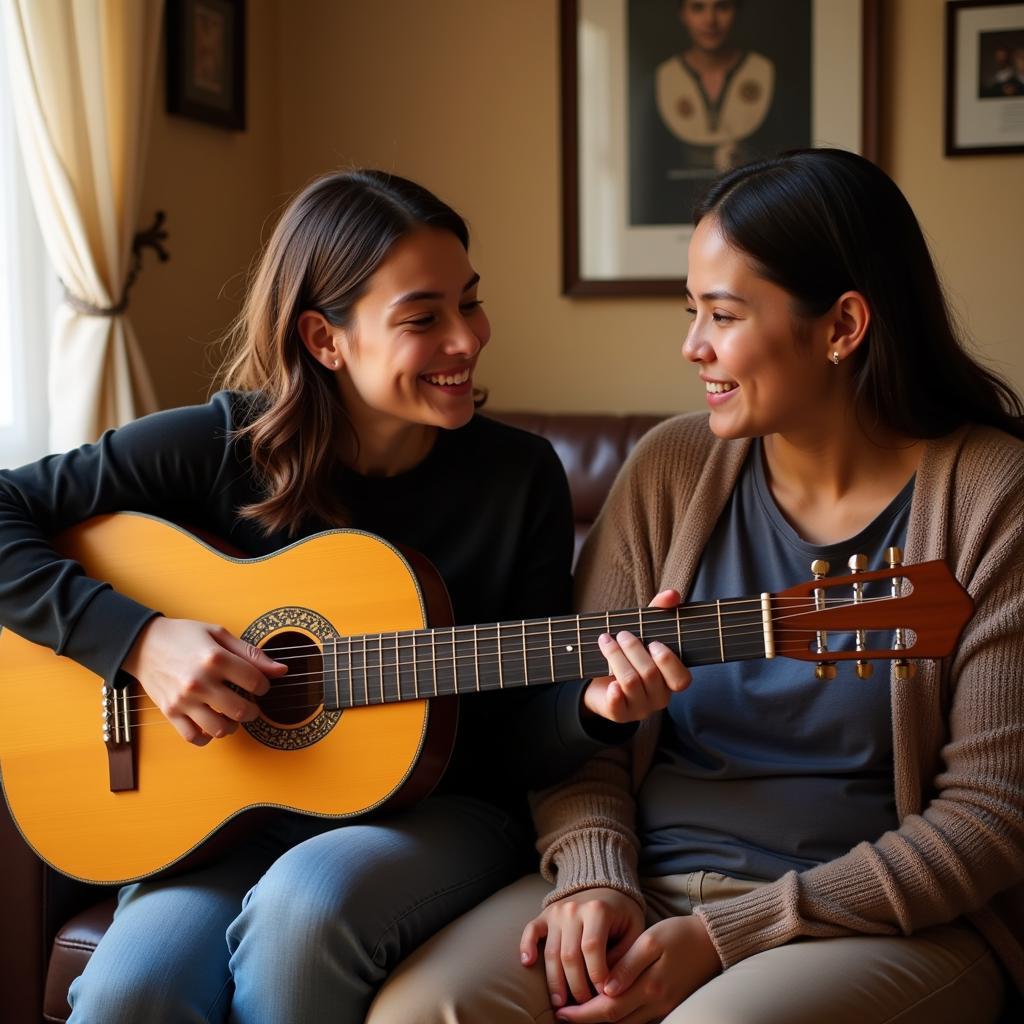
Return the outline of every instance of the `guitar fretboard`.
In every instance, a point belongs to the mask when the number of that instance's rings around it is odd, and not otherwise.
[[[659,639],[690,666],[766,657],[761,599],[746,598],[662,609],[649,608],[478,625],[340,637],[324,647],[324,678],[325,706],[328,710],[545,684],[607,674],[607,663],[598,645],[599,635],[627,630],[646,643]]]

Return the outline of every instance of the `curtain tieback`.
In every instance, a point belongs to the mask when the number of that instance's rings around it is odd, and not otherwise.
[[[128,307],[130,290],[142,268],[142,248],[149,247],[155,250],[160,261],[164,262],[169,259],[169,254],[161,243],[167,238],[167,232],[163,228],[166,213],[157,210],[154,222],[150,227],[135,234],[132,247],[132,261],[120,299],[116,304],[109,306],[96,305],[72,293],[65,283],[61,281],[64,293],[64,301],[79,314],[98,317],[115,317],[121,315]]]

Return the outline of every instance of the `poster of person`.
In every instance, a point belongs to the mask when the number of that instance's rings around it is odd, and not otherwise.
[[[688,223],[696,201],[719,172],[757,157],[811,144],[812,40],[812,0],[628,0],[627,21],[628,149],[629,157],[629,219],[631,226]]]
[[[945,150],[947,156],[1024,153],[1024,3],[1007,0],[950,0],[946,6]]]
[[[979,53],[978,64],[979,71],[978,98],[983,99],[1014,97],[1024,97],[1024,30],[1014,31],[980,32],[978,36]]]

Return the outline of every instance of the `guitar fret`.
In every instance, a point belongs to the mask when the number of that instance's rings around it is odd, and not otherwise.
[[[529,686],[529,671],[527,651],[526,619],[521,622],[522,636],[523,654],[524,686]]]
[[[348,700],[349,707],[354,706],[353,685],[353,674],[352,649],[352,638],[349,634],[347,637],[348,663],[348,687],[349,691]]]
[[[496,636],[497,644],[497,661],[499,688],[504,688],[503,668],[501,646],[501,623],[498,623]]]
[[[414,697],[418,699],[420,695],[419,693],[418,674],[418,645],[417,638],[418,634],[414,632],[412,635],[412,663],[413,685]]]
[[[681,610],[678,606],[675,610],[677,639],[677,653],[682,660],[682,649],[683,645],[681,625]]]
[[[432,667],[433,687],[434,697],[438,696],[438,684],[436,654],[436,632],[432,630],[430,634],[431,644],[431,655]]]
[[[721,657],[721,661],[725,663],[724,637],[722,628],[721,609],[721,604],[720,600],[716,600],[716,607],[719,636],[719,641]]]
[[[386,702],[385,693],[383,646],[383,634],[378,634],[378,649],[379,671],[379,677],[380,699],[382,704]]]
[[[369,639],[365,634],[362,638],[362,701],[365,705],[369,705],[370,701],[370,660],[368,656],[369,650]]]
[[[453,677],[453,693],[460,693],[458,678],[458,667],[456,655],[456,630],[454,626],[450,628],[451,658]]]
[[[548,647],[550,662],[550,672],[551,680],[554,681],[556,677],[554,662],[554,645],[552,627],[552,620],[549,616],[547,620]]]
[[[332,637],[334,670],[335,711],[340,705],[340,700],[338,678],[338,636]]]
[[[403,697],[401,686],[401,667],[399,634],[396,630],[395,637],[395,662],[396,684],[396,699],[401,701]]]
[[[473,630],[474,657],[475,679],[476,692],[480,692],[480,677],[479,654],[479,650],[478,627],[474,623]]]
[[[581,679],[585,677],[585,673],[583,663],[583,654],[581,632],[581,623],[580,618],[577,614],[576,619],[577,652],[579,664],[579,674]]]

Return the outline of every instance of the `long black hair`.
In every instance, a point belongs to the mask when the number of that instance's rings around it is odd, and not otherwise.
[[[1024,404],[1014,389],[994,372],[980,365],[964,348],[949,311],[925,238],[911,207],[892,179],[867,159],[842,150],[812,149],[794,151],[736,168],[716,181],[694,211],[694,222],[711,215],[730,244],[750,258],[757,272],[792,295],[797,314],[812,317],[823,315],[845,291],[857,291],[866,298],[872,315],[867,335],[852,357],[857,403],[875,422],[907,437],[941,437],[964,423],[990,424],[1024,440]]]

